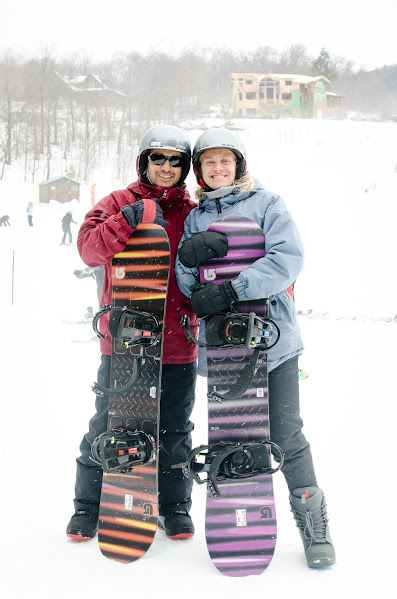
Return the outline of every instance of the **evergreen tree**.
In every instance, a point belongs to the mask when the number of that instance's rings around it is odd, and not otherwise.
[[[323,47],[320,52],[319,56],[314,60],[312,62],[312,74],[315,76],[325,76],[331,82],[336,78],[337,74],[334,66],[332,62],[329,54],[327,50]]]

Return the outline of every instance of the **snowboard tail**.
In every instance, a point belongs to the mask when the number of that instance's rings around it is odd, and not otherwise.
[[[149,548],[156,532],[158,511],[157,497],[158,427],[161,380],[162,333],[154,345],[142,346],[130,345],[112,335],[112,349],[110,387],[116,390],[109,394],[109,406],[108,429],[120,431],[140,431],[153,440],[153,454],[147,463],[133,466],[125,471],[104,471],[99,516],[98,539],[100,550],[107,557],[127,564],[143,556]],[[151,314],[163,325],[165,311],[170,259],[170,249],[167,234],[163,228],[154,224],[140,224],[127,243],[124,251],[114,256],[112,264],[112,308],[118,309],[129,308]],[[140,365],[138,377],[132,377],[133,368],[138,360]],[[121,393],[116,391],[126,387],[126,391]],[[132,385],[128,384],[130,380],[134,381]]]

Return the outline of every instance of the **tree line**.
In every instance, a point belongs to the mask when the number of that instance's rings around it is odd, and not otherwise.
[[[25,59],[9,51],[0,56],[0,178],[3,178],[6,167],[17,161],[23,164],[25,181],[37,182],[38,175],[52,177],[51,166],[54,155],[61,156],[64,171],[72,177],[88,181],[96,164],[111,154],[116,156],[116,178],[127,179],[138,141],[147,127],[158,122],[176,122],[208,115],[211,106],[223,107],[226,116],[231,105],[230,73],[234,72],[283,73],[326,76],[332,83],[330,90],[344,95],[344,108],[386,116],[397,113],[397,64],[372,71],[354,70],[354,64],[342,57],[331,57],[326,49],[322,49],[318,57],[310,57],[304,45],[294,44],[282,53],[266,45],[251,52],[237,52],[229,48],[213,49],[208,48],[192,49],[177,56],[157,51],[146,56],[136,52],[115,55],[103,62],[94,62],[84,56],[55,57],[46,48],[39,57]],[[109,94],[101,99],[87,90],[74,94],[64,82],[89,73],[97,75],[109,89]],[[112,96],[112,89],[119,93]]]

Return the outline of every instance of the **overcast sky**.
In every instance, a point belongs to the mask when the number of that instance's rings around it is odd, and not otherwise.
[[[294,43],[305,44],[310,56],[317,57],[322,47],[326,47],[331,56],[342,56],[354,62],[355,66],[369,69],[397,63],[396,25],[397,21],[397,0],[330,0],[326,3],[314,0],[215,0],[67,0],[62,3],[56,0],[0,0],[0,54],[9,49],[24,57],[39,55],[46,46],[58,57],[77,52],[81,52],[95,59],[106,59],[118,51],[138,51],[144,53],[157,48],[165,52],[180,51],[190,46],[227,47],[248,51],[265,44],[279,51]]]

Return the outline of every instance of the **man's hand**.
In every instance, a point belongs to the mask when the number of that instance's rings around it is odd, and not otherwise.
[[[208,231],[204,231],[193,234],[190,238],[186,239],[178,250],[178,254],[180,261],[185,267],[192,268],[206,262],[210,259],[216,257],[224,257],[228,251],[228,242],[227,238],[223,233]]]
[[[123,215],[130,227],[135,228],[139,225],[138,224],[143,222],[144,213],[145,207],[145,200],[139,200],[133,204],[129,204],[121,208],[121,211]],[[169,224],[163,217],[163,213],[161,208],[158,202],[154,200],[150,200],[155,203],[155,210],[149,220],[145,220],[144,222],[150,222],[159,225],[166,228]],[[145,215],[148,213],[146,211]]]

